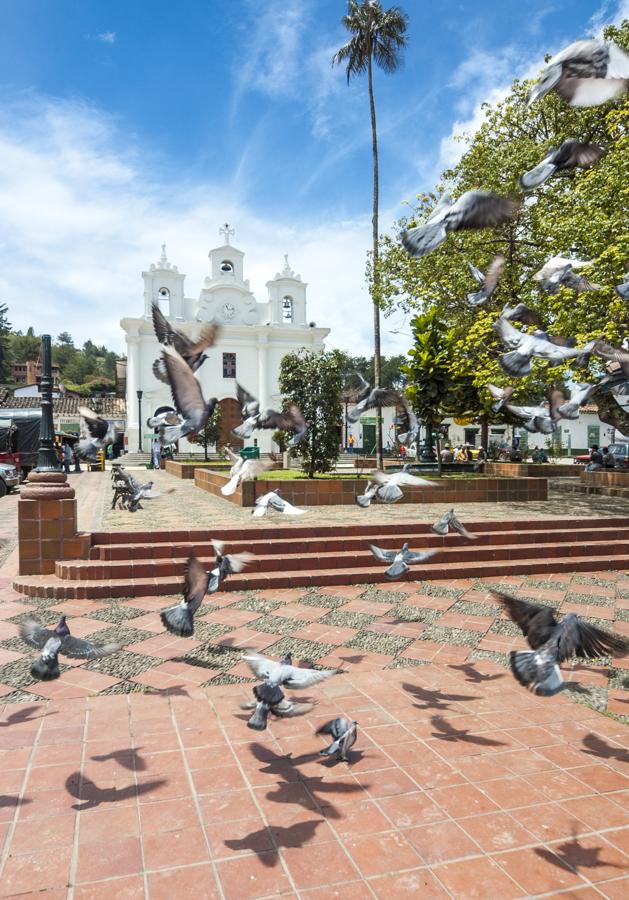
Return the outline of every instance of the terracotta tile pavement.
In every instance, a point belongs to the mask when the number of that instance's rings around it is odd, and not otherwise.
[[[490,661],[480,661],[473,670],[483,681],[472,685],[455,665],[431,663],[410,669],[385,669],[377,675],[356,665],[316,690],[314,711],[304,718],[274,720],[263,734],[248,731],[238,705],[249,694],[246,684],[195,688],[195,694],[72,696],[0,708],[0,896],[163,898],[193,893],[207,898],[332,897],[512,897],[536,896],[623,897],[629,893],[629,799],[626,725],[560,696],[547,701],[524,692]],[[322,741],[314,732],[322,721],[343,712],[359,720],[359,737],[349,765],[318,756]],[[499,748],[481,743],[497,733],[489,722],[504,709]],[[435,739],[433,699],[441,726],[448,725],[448,740]]]

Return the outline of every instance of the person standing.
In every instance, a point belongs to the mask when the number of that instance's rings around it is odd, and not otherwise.
[[[354,448],[355,440],[353,434],[350,434],[348,438],[348,444],[349,452],[352,453],[354,452]]]
[[[602,447],[602,464],[605,469],[611,469],[615,468],[615,459],[613,454],[609,452],[609,447]]]
[[[153,466],[156,470],[160,468],[161,446],[159,439],[154,439],[152,447]]]
[[[78,442],[74,446],[72,450],[72,455],[74,462],[74,473],[81,473],[82,471],[80,464],[80,457],[78,453]]]
[[[66,476],[70,474],[70,465],[72,452],[69,444],[67,440],[63,442],[62,449],[62,462]]]

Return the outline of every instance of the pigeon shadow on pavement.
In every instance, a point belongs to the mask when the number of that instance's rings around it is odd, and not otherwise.
[[[621,762],[629,763],[629,751],[622,747],[616,747],[609,744],[603,739],[594,733],[590,733],[583,738],[582,744],[588,749],[580,751],[585,754],[598,757],[604,759],[615,759]]]
[[[268,867],[275,867],[280,860],[276,850],[280,848],[302,848],[313,838],[317,827],[325,820],[321,819],[315,819],[288,826],[266,826],[238,840],[233,839],[224,841],[225,846],[235,851],[250,850],[255,853],[263,864]],[[313,814],[318,814],[313,809]]]
[[[17,808],[33,802],[30,798],[21,798],[16,796],[0,795],[0,808]]]
[[[438,731],[430,733],[437,739],[452,742],[461,741],[482,746],[509,746],[504,742],[495,740],[478,735],[471,734],[469,729],[456,729],[446,719],[441,716],[431,716],[431,722]]]
[[[624,869],[624,867],[600,858],[600,854],[604,852],[606,848],[600,847],[584,847],[580,845],[573,825],[573,835],[571,839],[559,845],[553,845],[552,849],[545,847],[534,848],[535,854],[559,868],[572,872],[578,873],[580,868],[587,869],[605,867]]]
[[[506,675],[498,673],[492,675],[481,672],[471,663],[465,663],[463,664],[455,665],[451,664],[449,668],[459,671],[466,675],[465,681],[476,684],[480,684],[486,681],[492,681],[506,677]]]
[[[423,710],[431,709],[440,710],[450,709],[450,702],[470,702],[481,698],[477,696],[450,694],[438,690],[433,690],[425,689],[409,683],[403,683],[402,688],[416,699],[423,701],[421,704],[412,704],[415,708]]]
[[[36,707],[27,706],[10,713],[6,720],[0,722],[0,727],[6,727],[43,718],[57,714],[57,711],[53,711],[47,712],[42,715],[30,715],[43,707],[39,706],[34,706]]]
[[[109,752],[111,753],[91,757],[92,761],[102,762],[112,760],[130,771],[144,771],[146,768],[146,761],[140,756],[138,751],[143,748],[128,748]]]
[[[101,789],[90,779],[84,776],[79,772],[75,772],[66,779],[65,786],[68,793],[73,797],[85,802],[73,805],[74,810],[81,811],[95,807],[103,803],[113,803],[133,798],[141,794],[145,794],[167,783],[167,779],[160,779],[149,782],[144,782],[137,784],[132,784],[120,789],[114,787]]]

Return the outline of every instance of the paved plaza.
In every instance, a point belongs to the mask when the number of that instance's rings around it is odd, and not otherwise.
[[[0,896],[173,898],[188,890],[209,898],[422,896],[464,898],[549,896],[621,898],[629,892],[629,657],[564,666],[568,690],[551,700],[533,696],[516,684],[505,664],[508,650],[526,647],[518,629],[502,615],[486,589],[496,586],[629,635],[629,572],[610,572],[546,575],[220,593],[205,602],[190,640],[165,634],[157,613],[169,598],[68,601],[27,599],[12,590],[17,498],[6,497],[0,527],[0,675]],[[198,490],[194,484],[157,471],[155,489],[176,488],[133,515],[111,510],[109,473],[70,476],[77,493],[80,527],[89,530],[207,528],[219,539],[221,528],[252,524],[250,512]],[[251,697],[251,674],[240,658],[245,647],[274,655],[290,649],[298,660],[342,669],[330,682],[302,693],[316,705],[305,718],[273,720],[265,733],[249,731],[240,704]],[[32,655],[16,635],[19,621],[30,614],[52,623],[64,611],[76,636],[124,642],[120,654],[88,663],[62,658],[62,676],[54,682],[34,682],[29,671]],[[627,503],[609,498],[552,493],[547,503],[469,504],[456,510],[462,519],[624,515]],[[446,508],[433,504],[420,507],[379,506],[367,511],[347,507],[308,511],[312,523],[433,520]],[[333,764],[317,754],[324,741],[314,733],[321,723],[340,714],[359,721],[359,738],[349,764]],[[278,519],[268,517],[259,527],[273,530]]]

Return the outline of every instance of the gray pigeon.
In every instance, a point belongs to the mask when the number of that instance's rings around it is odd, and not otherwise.
[[[262,410],[259,401],[237,382],[237,393],[243,419],[242,424],[233,429],[233,433],[241,439],[249,438],[255,430],[281,430],[293,432],[293,436],[288,443],[288,447],[295,447],[308,435],[309,428],[298,406],[292,402],[286,411],[277,411],[270,408]]]
[[[629,271],[624,277],[622,283],[615,286],[615,290],[617,294],[625,300],[629,301]]]
[[[405,463],[400,472],[388,473],[379,470],[373,471],[373,479],[379,486],[376,496],[379,501],[386,502],[394,502],[404,496],[400,486],[409,486],[436,487],[435,483],[429,480],[410,474],[411,463]]]
[[[626,90],[629,77],[629,56],[614,43],[596,39],[576,41],[551,58],[542,72],[539,83],[529,92],[528,101],[529,105],[553,90],[572,106],[595,106],[617,97]]]
[[[419,422],[416,415],[409,402],[402,396],[401,396],[404,419],[404,424],[401,426],[407,430],[401,431],[397,434],[397,441],[408,446],[416,443],[419,436]]]
[[[490,192],[475,190],[465,191],[454,203],[449,195],[443,195],[424,224],[402,231],[400,235],[402,245],[412,257],[422,257],[437,248],[446,238],[449,232],[467,229],[478,229],[497,226],[514,217],[519,208],[519,203],[511,199],[504,198]]]
[[[583,406],[594,391],[600,385],[583,383],[584,384],[577,384],[575,388],[572,392],[569,401],[562,397],[563,401],[556,409],[551,409],[551,417],[556,420],[561,419],[578,420],[580,407]]]
[[[361,382],[361,389],[358,395],[358,401],[355,407],[348,411],[347,418],[349,422],[355,423],[360,419],[361,415],[370,409],[400,405],[404,405],[404,401],[399,392],[389,388],[372,388],[365,380],[360,373],[356,372]]]
[[[491,589],[492,596],[501,604],[511,619],[520,627],[532,651],[511,651],[510,656],[510,665],[515,678],[523,685],[541,696],[551,696],[559,692],[565,685],[558,664],[575,656],[582,659],[604,656],[613,652],[626,653],[629,649],[629,640],[607,632],[590,624],[572,612],[558,622],[551,607],[531,603]]]
[[[480,537],[476,534],[470,533],[462,524],[454,514],[454,508],[447,512],[435,523],[431,526],[431,530],[435,533],[443,536],[447,535],[450,527],[456,531],[462,536],[470,540],[474,540]]]
[[[594,340],[588,347],[594,355],[596,355],[612,364],[617,364],[616,368],[623,373],[625,378],[629,378],[629,351],[623,347],[618,347],[608,344],[601,340]]]
[[[247,651],[242,658],[252,670],[257,677],[263,679],[262,683],[255,686],[254,691],[257,700],[265,702],[271,706],[281,702],[285,697],[280,687],[285,686],[291,689],[302,689],[319,683],[337,674],[337,670],[333,669],[319,670],[297,667],[292,665],[292,655],[288,652],[278,661],[272,660],[252,651]]]
[[[148,428],[154,428],[158,429],[165,425],[172,426],[176,426],[182,424],[181,416],[173,411],[164,411],[155,416],[149,417],[146,423]]]
[[[194,615],[200,607],[208,590],[210,575],[195,555],[191,554],[188,559],[185,567],[183,596],[181,602],[160,612],[160,618],[167,631],[182,637],[192,636],[194,629]]]
[[[97,453],[116,441],[119,431],[113,422],[105,419],[87,407],[81,406],[78,413],[84,420],[89,436],[81,438],[78,443],[78,454],[84,458],[94,460]]]
[[[337,758],[343,761],[348,761],[348,755],[349,751],[356,741],[357,735],[357,721],[351,721],[344,717],[338,717],[321,726],[316,732],[316,734],[328,734],[332,736],[333,740],[330,745],[319,751],[320,755],[329,756],[336,754]]]
[[[267,493],[256,499],[254,508],[251,513],[255,517],[261,517],[265,515],[269,509],[273,509],[285,515],[297,515],[306,514],[306,510],[294,506],[284,499],[279,496],[280,491],[276,490]]]
[[[54,630],[46,629],[36,618],[28,618],[20,623],[20,636],[27,644],[42,651],[39,657],[32,663],[30,671],[33,678],[40,680],[52,680],[59,677],[58,655],[61,653],[72,658],[92,659],[99,659],[110,655],[121,649],[122,644],[118,643],[107,644],[100,646],[88,641],[72,637],[66,621],[66,616],[62,615],[58,624]]]
[[[474,266],[468,262],[468,267],[472,275],[478,282],[480,286],[480,290],[467,294],[467,301],[470,306],[474,308],[482,304],[492,296],[497,287],[499,279],[504,270],[505,264],[505,257],[502,255],[497,255],[489,265],[486,274],[484,274]]]
[[[379,488],[378,484],[369,480],[362,495],[357,495],[355,499],[357,504],[363,508],[368,508],[373,500],[376,498]],[[400,491],[398,496],[402,497],[402,492]]]
[[[215,551],[215,567],[209,572],[209,582],[207,593],[213,593],[217,591],[221,583],[230,575],[242,571],[254,558],[254,554],[246,551],[235,554],[224,554],[224,543],[214,539],[212,545]]]
[[[597,145],[579,142],[575,139],[568,139],[557,148],[550,148],[543,160],[531,170],[520,177],[520,185],[524,191],[530,191],[540,186],[550,177],[559,171],[565,171],[577,168],[588,168],[595,164],[604,154],[604,149]]]
[[[253,713],[247,723],[247,727],[261,732],[267,728],[269,712],[280,718],[287,718],[301,716],[312,710],[314,704],[306,702],[296,702],[285,700],[284,693],[280,691],[281,699],[274,703],[258,699],[257,685],[253,688],[255,700],[241,705],[241,709],[248,710],[253,709]]]
[[[512,308],[505,304],[500,316],[508,321],[518,321],[524,324],[540,326],[541,322],[539,315],[523,303],[521,302]]]
[[[369,546],[376,560],[385,563],[390,563],[389,567],[384,573],[387,578],[394,579],[410,571],[409,564],[415,564],[424,562],[431,558],[439,552],[438,550],[430,550],[422,552],[413,552],[409,551],[409,545],[406,541],[400,550],[386,550],[370,543]]]
[[[189,338],[181,331],[171,326],[156,303],[152,303],[152,315],[155,334],[160,344],[173,347],[187,363],[193,372],[197,371],[208,356],[203,352],[214,345],[220,333],[220,326],[212,323],[203,327],[198,339],[194,341]],[[153,372],[156,378],[165,383],[169,383],[169,376],[163,359],[157,359],[153,365]]]
[[[500,388],[488,382],[487,388],[496,401],[491,407],[494,412],[497,412],[503,408],[514,392],[515,388],[511,386],[508,386],[504,388]]]
[[[499,317],[492,326],[504,344],[514,349],[500,357],[500,364],[507,373],[514,376],[520,377],[531,374],[531,358],[537,357],[554,362],[563,362],[568,359],[576,357],[582,354],[585,348],[576,348],[561,346],[538,335],[533,335],[517,330],[504,317]]]
[[[163,446],[177,442],[181,437],[203,430],[213,413],[218,401],[215,397],[206,402],[204,398],[201,386],[187,362],[173,347],[165,346],[162,352],[162,356],[175,406],[182,419],[181,425],[161,425],[159,429],[159,439]]]

